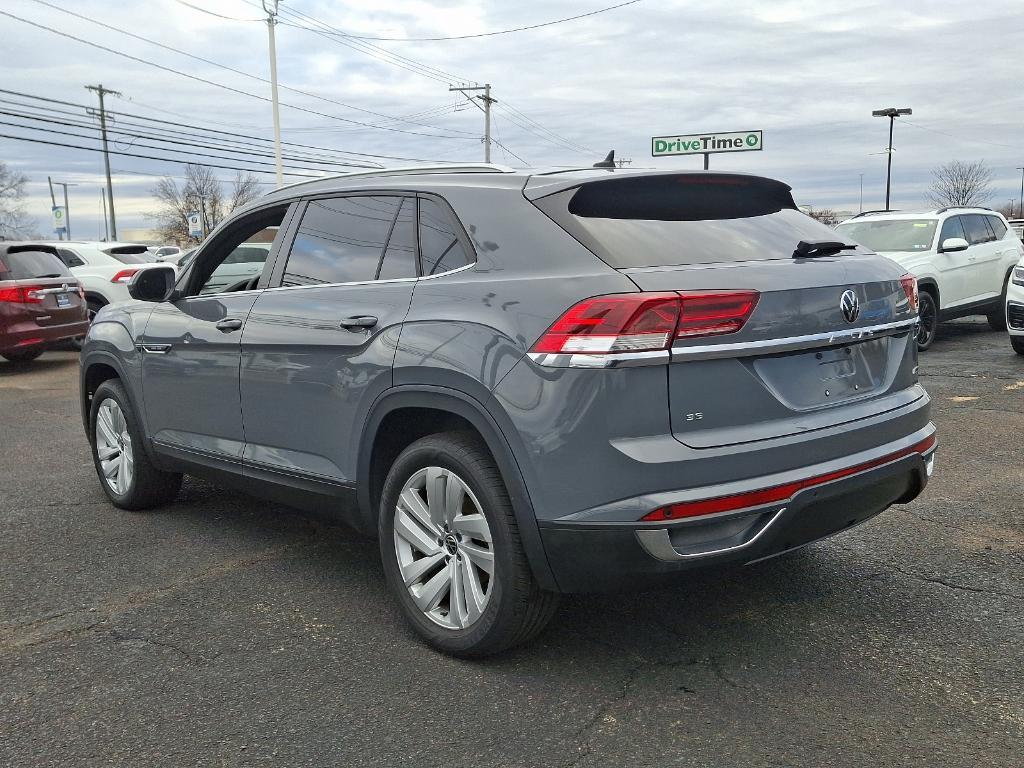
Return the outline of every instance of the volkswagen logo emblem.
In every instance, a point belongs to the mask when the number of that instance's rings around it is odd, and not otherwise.
[[[840,301],[840,308],[845,319],[848,323],[852,323],[856,321],[860,314],[860,305],[859,300],[856,294],[853,290],[846,290],[842,295]]]

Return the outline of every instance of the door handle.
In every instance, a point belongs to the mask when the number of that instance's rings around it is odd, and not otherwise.
[[[216,323],[216,328],[226,333],[238,330],[242,327],[243,323],[240,319],[229,318],[220,321]]]
[[[367,315],[347,317],[340,322],[340,326],[347,329],[370,328],[374,327],[378,321],[378,317]]]

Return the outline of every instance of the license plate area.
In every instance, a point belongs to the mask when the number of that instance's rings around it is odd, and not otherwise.
[[[58,308],[65,308],[71,306],[71,298],[69,294],[65,293],[61,293],[56,295],[56,303]]]
[[[780,401],[793,410],[805,410],[828,406],[870,396],[887,388],[890,372],[898,369],[898,361],[890,362],[892,338],[886,337],[852,344],[757,359],[750,363],[755,373]]]

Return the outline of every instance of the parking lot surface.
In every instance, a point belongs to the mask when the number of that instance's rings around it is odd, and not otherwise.
[[[0,682],[0,765],[285,766],[1019,766],[1024,758],[1024,360],[1011,352],[1005,336],[972,319],[949,324],[920,364],[941,440],[934,479],[922,497],[845,534],[757,567],[693,574],[673,588],[640,594],[568,597],[548,629],[534,644],[498,658],[469,663],[441,656],[413,640],[386,594],[375,543],[332,523],[188,479],[177,505],[146,513],[120,512],[105,501],[93,470],[78,411],[76,355],[52,351],[27,367],[0,362]]]

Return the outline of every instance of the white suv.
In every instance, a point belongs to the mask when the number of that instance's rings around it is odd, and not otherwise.
[[[1024,355],[1024,256],[1012,272],[1010,281],[1007,286],[1006,317],[1010,338],[1010,342],[1013,349],[1018,355]]]
[[[874,250],[897,262],[917,278],[920,294],[919,349],[927,349],[934,340],[939,322],[967,315],[986,315],[993,330],[1007,329],[1007,316],[1004,309],[1011,273],[1024,254],[1024,248],[1001,214],[984,208],[948,207],[925,213],[866,212],[838,225],[835,229],[845,236]]]

